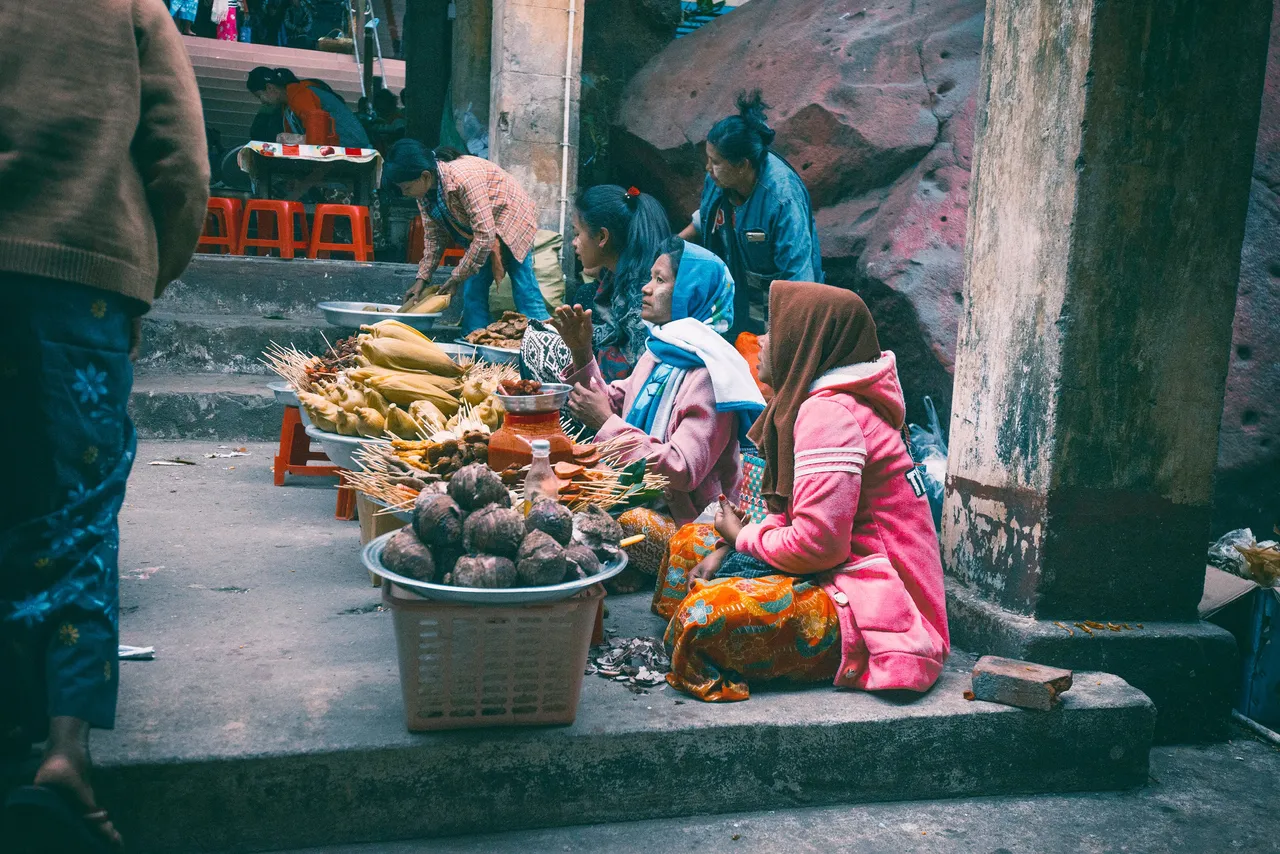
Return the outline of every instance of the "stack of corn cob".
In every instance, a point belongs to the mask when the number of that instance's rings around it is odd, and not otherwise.
[[[509,366],[458,364],[426,335],[396,320],[390,319],[363,328],[358,340],[359,352],[352,361],[354,365],[339,371],[332,377],[311,382],[309,388],[299,387],[299,372],[290,369],[283,351],[268,353],[268,363],[295,386],[300,402],[317,428],[343,435],[371,438],[392,437],[415,439],[477,428],[490,432],[500,427],[504,411],[493,393],[501,379],[519,378],[517,370]]]

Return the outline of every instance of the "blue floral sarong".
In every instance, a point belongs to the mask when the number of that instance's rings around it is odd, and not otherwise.
[[[35,277],[0,274],[0,375],[10,402],[0,420],[0,445],[14,476],[0,501],[0,684],[14,701],[0,704],[0,738],[10,742],[43,739],[49,717],[73,716],[101,729],[113,727],[117,695],[118,593],[118,516],[136,449],[136,436],[126,410],[134,375],[129,354],[133,319],[146,308],[136,301],[101,290]]]

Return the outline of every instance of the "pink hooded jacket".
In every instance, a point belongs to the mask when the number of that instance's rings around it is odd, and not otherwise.
[[[769,515],[762,523],[745,525],[736,540],[736,549],[791,574],[823,573],[817,580],[835,603],[839,612],[843,657],[835,685],[870,690],[903,689],[925,692],[937,680],[950,649],[939,546],[928,503],[901,433],[906,412],[893,353],[886,351],[874,362],[838,368],[817,379],[800,408],[795,425],[795,480],[788,513]]]

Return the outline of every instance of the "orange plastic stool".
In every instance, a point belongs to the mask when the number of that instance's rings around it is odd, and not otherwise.
[[[309,236],[305,208],[301,203],[293,201],[254,199],[246,202],[241,220],[239,245],[241,254],[247,254],[248,249],[276,249],[282,258],[292,259],[296,253],[304,252],[309,242]],[[257,237],[249,238],[249,232],[251,222],[257,225]],[[282,229],[282,224],[287,224],[287,229]],[[258,214],[255,222],[253,214]],[[283,236],[280,231],[288,231]]]
[[[334,251],[352,253],[357,261],[373,261],[373,243],[372,224],[367,207],[352,205],[316,204],[312,227],[312,236],[307,254],[308,258],[329,258]],[[350,243],[334,242],[333,230],[334,220],[338,218],[345,218],[350,222],[352,238]]]
[[[343,521],[351,521],[355,519],[357,514],[355,489],[347,484],[347,474],[345,470],[338,470],[339,481],[338,494],[335,510],[335,519]]]
[[[416,264],[420,262],[424,253],[424,225],[420,215],[411,221],[406,247],[406,263]],[[442,251],[441,266],[456,266],[465,255],[464,250],[456,248],[447,248]]]
[[[305,431],[298,406],[285,406],[282,421],[279,448],[273,464],[274,486],[284,486],[286,475],[305,476],[332,476],[338,474],[340,470],[338,466],[308,465],[312,461],[328,461],[328,457],[322,452],[311,450],[311,441]]]
[[[203,231],[197,247],[197,252],[212,252],[216,254],[240,254],[239,241],[243,204],[239,198],[209,198]]]

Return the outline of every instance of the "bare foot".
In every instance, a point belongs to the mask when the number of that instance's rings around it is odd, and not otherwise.
[[[110,820],[106,812],[97,805],[92,788],[88,782],[90,762],[87,748],[78,743],[56,744],[51,741],[51,745],[35,777],[35,785],[49,788],[58,792],[78,806],[86,825],[110,844],[122,849],[122,838]]]

